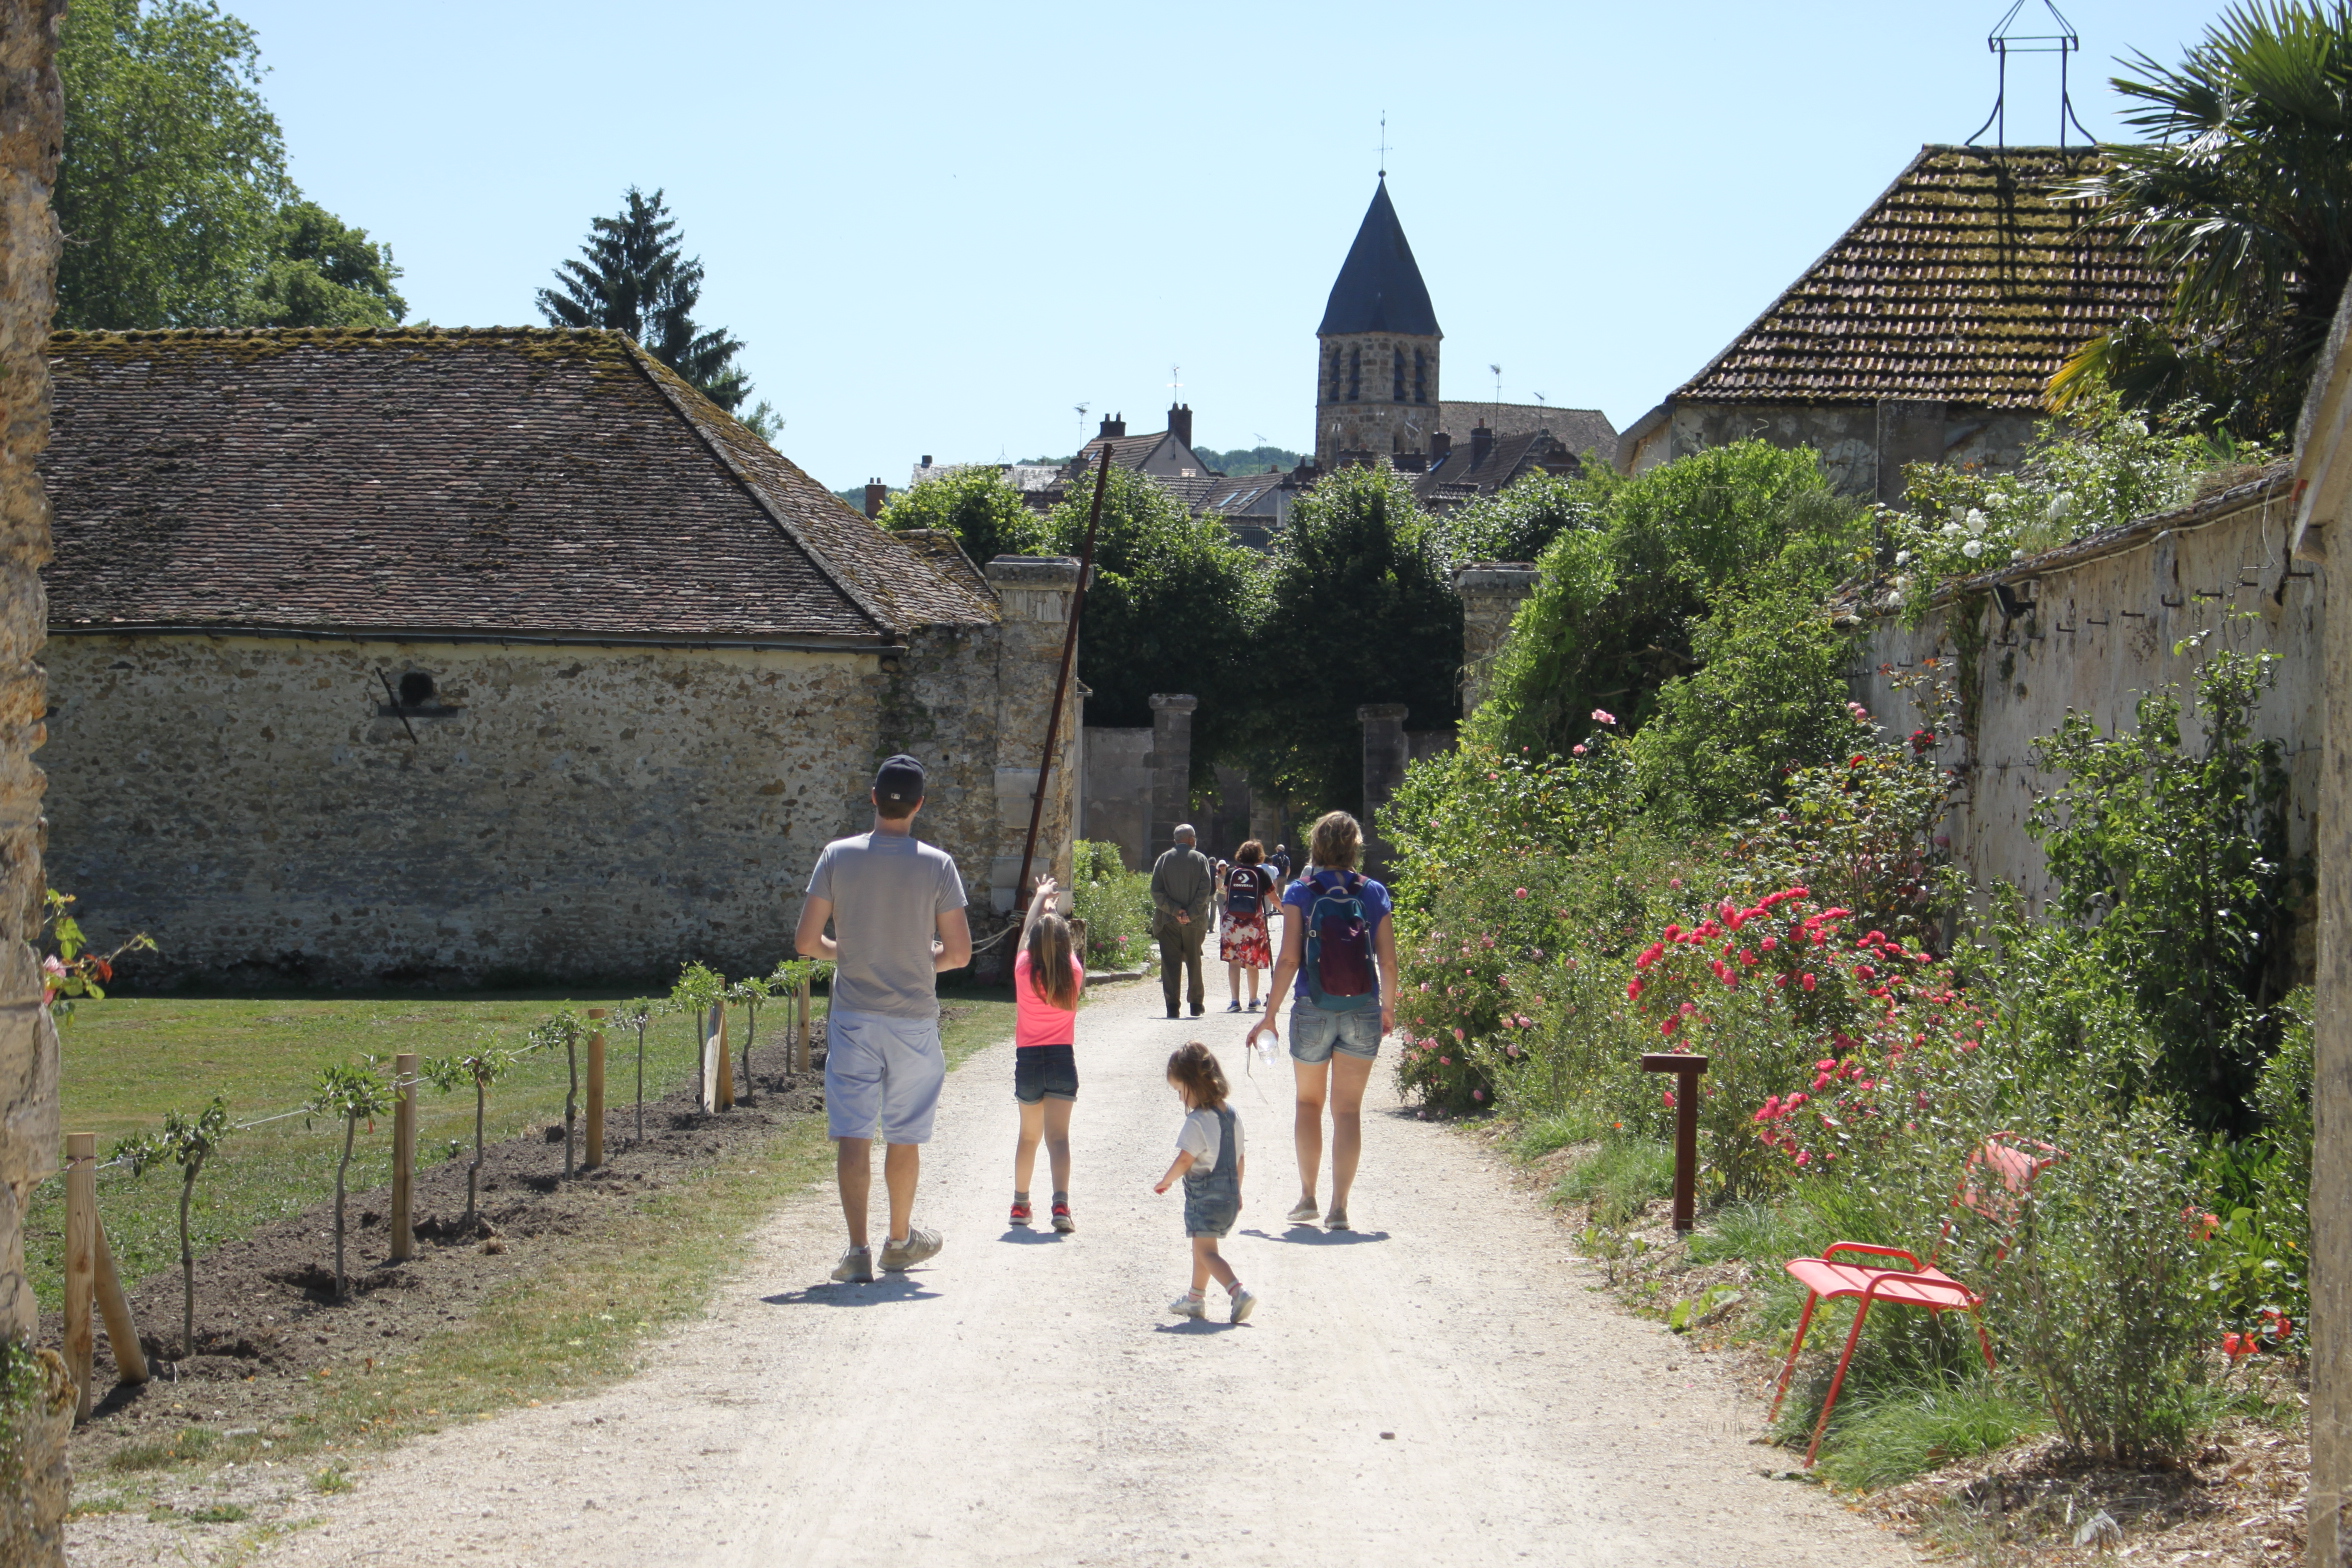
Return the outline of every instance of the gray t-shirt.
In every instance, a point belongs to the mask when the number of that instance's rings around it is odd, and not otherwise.
[[[839,959],[831,990],[832,1005],[845,1010],[909,1018],[933,1018],[938,1010],[931,946],[938,914],[966,907],[966,895],[955,861],[941,849],[904,834],[869,832],[830,842],[816,862],[807,892],[830,901]]]

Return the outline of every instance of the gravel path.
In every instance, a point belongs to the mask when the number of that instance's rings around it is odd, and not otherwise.
[[[950,1077],[916,1215],[949,1239],[932,1265],[870,1287],[821,1284],[842,1243],[829,1187],[769,1222],[705,1324],[656,1348],[647,1372],[602,1394],[435,1435],[365,1466],[351,1495],[314,1501],[325,1522],[278,1540],[259,1559],[273,1565],[410,1563],[791,1565],[1207,1562],[1268,1565],[1510,1562],[1653,1565],[1912,1564],[1910,1552],[1813,1490],[1765,1478],[1790,1456],[1752,1445],[1757,1409],[1670,1334],[1610,1309],[1567,1236],[1471,1139],[1401,1112],[1378,1069],[1350,1235],[1284,1227],[1293,1188],[1287,1080],[1241,1079],[1240,1020],[1171,1023],[1151,982],[1108,988],[1081,1019],[1081,1095],[1074,1127],[1076,1236],[1004,1226],[1014,1127],[1009,1043],[976,1056]],[[1170,1157],[1181,1110],[1159,1073],[1168,1049],[1197,1033],[1221,1047],[1251,1140],[1245,1209],[1227,1255],[1264,1301],[1247,1326],[1177,1322],[1161,1310],[1186,1279],[1179,1197],[1149,1191]]]

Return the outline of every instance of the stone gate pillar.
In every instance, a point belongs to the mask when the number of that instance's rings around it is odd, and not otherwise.
[[[1183,694],[1154,694],[1148,699],[1153,715],[1152,800],[1146,867],[1173,844],[1173,828],[1188,820],[1189,802],[1191,716],[1199,704],[1195,696]]]
[[[38,937],[44,888],[40,816],[44,777],[31,758],[43,739],[44,675],[36,659],[45,638],[44,600],[37,570],[50,559],[50,513],[35,463],[49,436],[47,341],[53,316],[59,233],[49,204],[62,140],[62,97],[53,54],[65,0],[0,0],[0,1340],[21,1348],[37,1335],[37,1311],[23,1251],[23,1215],[35,1184],[55,1168],[60,1148],[58,1051],[32,942]],[[0,1474],[0,1564],[62,1568],[68,1479],[65,1445],[75,1402],[60,1359],[41,1351],[27,1404],[0,1412],[0,1431],[12,1430],[20,1451]]]
[[[1493,661],[1505,644],[1518,606],[1533,593],[1540,581],[1540,572],[1530,563],[1474,563],[1456,570],[1454,582],[1463,604],[1463,633],[1464,651],[1462,712],[1465,722],[1486,696]]]
[[[998,825],[996,850],[991,862],[989,909],[1000,915],[1016,912],[1022,901],[1018,880],[1071,603],[1078,579],[1078,561],[1062,557],[999,556],[988,563],[984,574],[999,598],[997,753],[994,774]],[[1074,670],[1067,689],[1030,876],[1050,872],[1065,889],[1071,880],[1081,753],[1079,687]]]
[[[1384,813],[1410,762],[1410,748],[1403,726],[1409,710],[1405,704],[1389,703],[1360,706],[1357,711],[1362,730],[1364,860],[1367,874],[1385,878],[1391,849],[1382,831]]]

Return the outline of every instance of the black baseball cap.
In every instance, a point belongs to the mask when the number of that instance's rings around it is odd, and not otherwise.
[[[873,791],[878,801],[897,804],[920,802],[925,796],[926,774],[922,764],[911,755],[899,754],[891,757],[882,764],[874,778]]]

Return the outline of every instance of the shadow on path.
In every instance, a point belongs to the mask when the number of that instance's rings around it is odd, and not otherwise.
[[[1028,1227],[1009,1227],[998,1239],[1002,1243],[1025,1245],[1060,1244],[1066,1240],[1065,1234],[1055,1232],[1049,1229],[1039,1230]]]
[[[1390,1238],[1386,1231],[1366,1232],[1353,1230],[1333,1231],[1306,1224],[1296,1224],[1278,1235],[1259,1229],[1247,1229],[1241,1234],[1277,1242],[1316,1246],[1342,1246],[1384,1241]]]
[[[920,1282],[901,1275],[889,1275],[868,1284],[847,1284],[828,1282],[796,1291],[788,1291],[759,1298],[763,1303],[776,1306],[818,1305],[836,1307],[867,1307],[889,1303],[943,1299],[942,1293],[925,1288]]]

